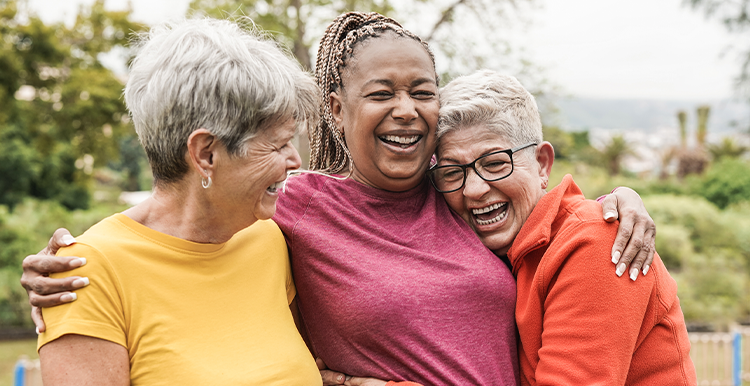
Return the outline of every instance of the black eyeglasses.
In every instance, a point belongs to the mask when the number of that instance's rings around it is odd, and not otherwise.
[[[486,181],[496,181],[506,178],[512,174],[514,168],[513,163],[513,153],[520,151],[529,147],[539,145],[536,143],[530,143],[515,148],[497,151],[484,155],[469,163],[461,165],[450,165],[436,166],[427,171],[436,190],[442,193],[447,193],[456,191],[462,188],[465,184],[468,168],[472,168],[480,178]]]

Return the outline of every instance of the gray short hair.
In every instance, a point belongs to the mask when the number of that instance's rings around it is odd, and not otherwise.
[[[534,97],[513,77],[500,74],[490,70],[480,70],[470,75],[456,78],[440,90],[441,108],[437,131],[438,138],[454,130],[479,125],[483,125],[507,138],[513,148],[530,142],[541,143],[543,139],[541,120]]]
[[[187,139],[194,130],[204,127],[216,136],[233,156],[245,156],[246,142],[259,132],[291,118],[297,119],[297,128],[318,124],[317,88],[312,77],[303,71],[297,62],[253,27],[245,28],[232,21],[205,18],[166,23],[152,28],[136,38],[137,54],[132,63],[124,94],[136,131],[149,159],[156,183],[179,181],[189,169],[185,159]]]

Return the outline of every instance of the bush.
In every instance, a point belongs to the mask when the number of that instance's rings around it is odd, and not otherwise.
[[[736,159],[725,159],[713,165],[704,177],[702,182],[695,193],[701,195],[719,207],[723,209],[732,204],[750,201],[750,164],[744,161]]]

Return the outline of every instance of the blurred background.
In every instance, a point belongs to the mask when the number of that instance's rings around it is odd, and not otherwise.
[[[122,98],[130,52],[128,47],[131,34],[168,19],[199,15],[234,18],[247,15],[293,53],[305,68],[312,69],[318,41],[326,25],[338,14],[347,10],[376,11],[393,17],[432,45],[443,85],[456,76],[486,67],[515,76],[536,95],[545,125],[545,136],[556,148],[553,184],[570,172],[590,199],[623,185],[637,189],[657,224],[657,250],[679,285],[680,301],[691,331],[720,333],[740,330],[750,323],[750,91],[750,25],[748,0],[255,0],[0,0],[0,339],[0,385],[9,384],[12,364],[21,352],[34,356],[34,335],[25,292],[18,283],[22,258],[43,248],[55,228],[65,226],[76,235],[109,214],[122,210],[148,196],[152,181],[147,162],[136,137]],[[305,161],[308,151],[304,134],[296,140]]]

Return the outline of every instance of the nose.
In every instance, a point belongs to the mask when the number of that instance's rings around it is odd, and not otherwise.
[[[301,168],[301,158],[297,150],[291,142],[289,144],[290,151],[291,150],[287,156],[286,162],[286,166],[287,170],[295,170]]]
[[[467,168],[466,173],[466,180],[464,185],[463,192],[464,197],[471,199],[478,200],[490,190],[489,184],[478,176],[475,171],[471,168]]]
[[[392,114],[393,118],[407,123],[418,117],[415,102],[409,94],[400,91],[395,99],[396,105],[393,109]]]

